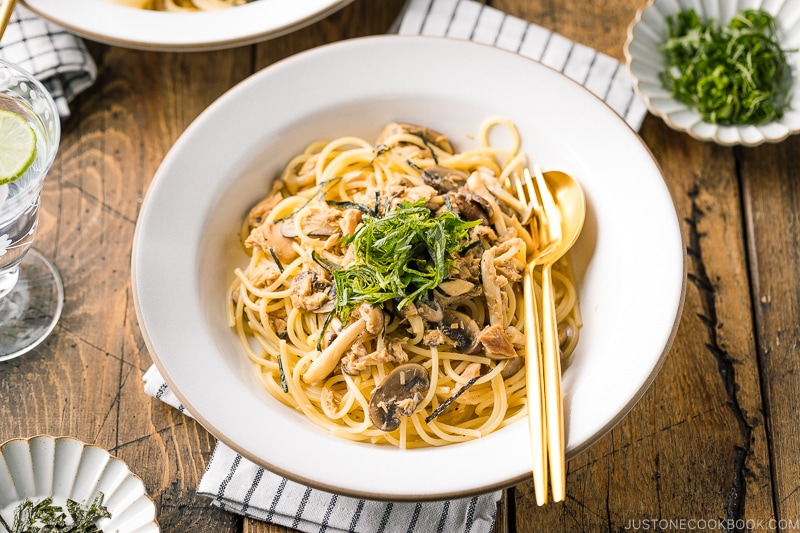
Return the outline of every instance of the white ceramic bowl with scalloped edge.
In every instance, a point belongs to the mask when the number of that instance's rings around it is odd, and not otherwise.
[[[792,69],[793,88],[789,108],[779,120],[760,125],[726,126],[706,122],[697,111],[678,101],[662,86],[659,76],[665,67],[665,57],[660,49],[668,38],[667,18],[692,7],[702,19],[714,19],[725,26],[739,11],[751,8],[761,8],[773,15],[777,23],[781,45],[784,50],[800,50],[800,2],[793,0],[652,0],[638,11],[628,30],[624,51],[627,69],[633,79],[635,91],[642,97],[651,113],[663,119],[667,125],[676,130],[684,132],[697,139],[729,146],[737,145],[754,146],[767,142],[779,142],[800,131],[800,52],[787,53],[787,58]]]
[[[100,519],[97,524],[102,531],[117,533],[159,533],[155,504],[146,492],[142,480],[132,473],[124,462],[98,446],[84,443],[72,437],[56,437],[40,435],[35,437],[11,439],[0,445],[0,514],[10,526],[13,522],[14,511],[25,499],[29,499],[35,504],[47,497],[53,497],[53,504],[66,509],[66,500],[70,499],[88,506],[100,492],[104,494],[103,504],[112,516]]]

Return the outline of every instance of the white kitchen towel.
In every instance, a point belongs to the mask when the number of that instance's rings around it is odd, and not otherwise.
[[[310,533],[434,533],[489,533],[493,528],[501,492],[461,499],[433,502],[397,502],[375,501],[338,495],[305,486],[272,473],[244,458],[225,444],[218,442],[198,488],[198,493],[212,498],[213,504],[229,511]],[[144,389],[147,394],[164,402],[191,416],[172,392],[154,364],[143,376]]]
[[[69,102],[78,94],[92,85],[96,79],[97,73],[96,64],[80,38],[41,18],[21,5],[18,4],[0,41],[0,59],[17,65],[31,74],[44,84],[55,100],[61,117],[66,118],[70,116]]]
[[[470,0],[410,0],[394,28],[397,33],[452,37],[490,44],[538,61],[564,74],[585,87],[603,100],[623,118],[637,132],[647,112],[644,102],[634,91],[632,82],[624,66],[614,58],[537,25],[507,14],[495,8]]]

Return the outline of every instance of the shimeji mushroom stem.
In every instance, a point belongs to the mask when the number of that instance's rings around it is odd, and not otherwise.
[[[324,378],[333,371],[347,350],[366,329],[367,322],[365,318],[359,318],[359,319],[343,329],[330,345],[323,350],[312,362],[303,374],[303,380],[309,383],[314,383],[319,381]]]

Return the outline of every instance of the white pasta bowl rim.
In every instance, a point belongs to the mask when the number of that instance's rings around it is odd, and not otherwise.
[[[257,43],[283,35],[320,20],[349,4],[353,0],[305,0],[301,2],[287,2],[283,0],[260,0],[232,8],[205,12],[161,12],[130,7],[103,0],[20,0],[24,5],[36,14],[74,33],[90,40],[121,47],[146,50],[184,52],[215,50]]]
[[[650,0],[640,7],[627,29],[626,40],[623,47],[626,69],[633,81],[634,89],[641,97],[652,114],[660,118],[672,129],[685,133],[698,140],[712,142],[725,146],[742,146],[753,147],[766,143],[777,143],[800,131],[800,53],[790,53],[786,56],[792,68],[793,88],[790,107],[779,120],[759,125],[727,126],[716,125],[705,121],[697,111],[676,100],[661,87],[658,75],[665,65],[664,58],[658,47],[666,40],[666,17],[677,13],[679,9],[696,8],[700,17],[717,20],[727,23],[734,13],[744,9],[762,7],[775,16],[779,31],[786,39],[781,43],[784,49],[797,49],[800,45],[800,10],[787,8],[791,3],[785,0],[774,2],[759,0],[754,2],[718,0],[705,0],[698,2],[687,0]]]
[[[159,533],[160,527],[156,518],[156,507],[141,478],[131,471],[124,461],[99,445],[86,443],[75,437],[39,434],[34,436],[12,438],[0,443],[0,509],[7,520],[12,517],[13,510],[27,498],[36,503],[47,497],[52,497],[54,504],[64,506],[67,498],[86,504],[90,503],[99,492],[104,492],[104,503],[111,514],[110,518],[102,520],[99,524],[104,529],[110,527],[120,533]],[[61,446],[61,454],[55,451]]]
[[[655,377],[672,343],[683,305],[686,278],[683,240],[672,200],[657,164],[637,134],[599,98],[558,72],[522,56],[487,45],[447,38],[411,36],[376,36],[330,44],[290,57],[248,78],[217,100],[188,127],[162,162],[145,197],[134,237],[132,265],[133,296],[140,327],[155,364],[183,404],[211,433],[240,454],[271,471],[307,485],[335,493],[385,500],[437,500],[485,493],[529,479],[531,464],[527,423],[523,420],[477,440],[445,447],[405,450],[352,442],[329,435],[263,391],[225,318],[225,300],[234,267],[247,262],[237,237],[246,211],[267,192],[270,179],[311,141],[345,135],[373,136],[390,119],[423,123],[448,135],[457,148],[473,141],[482,120],[496,114],[517,121],[524,148],[545,169],[560,169],[582,180],[589,208],[584,229],[572,256],[580,284],[584,330],[573,361],[564,372],[563,387],[567,417],[567,455],[572,457],[595,442],[631,409]],[[489,73],[485,78],[453,85],[452,80],[477,68]],[[324,85],[303,83],[310,70],[326,81]],[[514,71],[515,83],[497,84],[491,80]],[[633,205],[627,217],[619,215],[616,202]],[[624,234],[637,244],[636,252],[619,236]]]

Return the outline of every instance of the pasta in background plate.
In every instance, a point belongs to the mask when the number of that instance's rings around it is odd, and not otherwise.
[[[245,4],[254,0],[105,0],[113,3],[130,7],[153,10],[178,12],[197,11],[207,11],[228,8]]]
[[[228,304],[229,325],[234,328],[265,389],[284,404],[303,413],[316,424],[341,438],[407,448],[445,445],[479,438],[527,416],[524,362],[524,302],[522,294],[522,268],[538,244],[525,223],[526,207],[517,200],[517,188],[527,162],[515,124],[497,117],[482,124],[477,149],[457,152],[447,137],[425,127],[400,123],[389,123],[374,142],[350,136],[312,144],[289,162],[266,198],[253,207],[243,225],[242,240],[251,258],[246,268],[236,270]],[[554,277],[562,357],[566,360],[575,349],[581,324],[576,288],[568,259],[555,264]],[[491,146],[489,136],[496,126],[512,133],[510,147]]]

